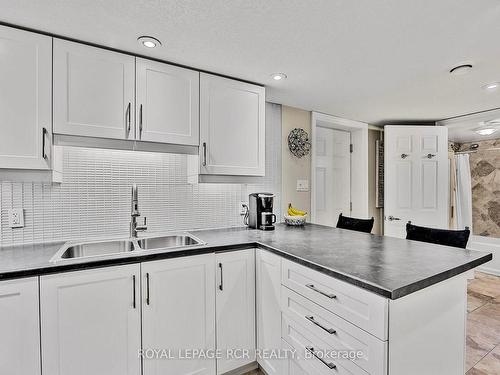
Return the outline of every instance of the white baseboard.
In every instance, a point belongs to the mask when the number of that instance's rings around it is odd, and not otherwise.
[[[468,249],[489,252],[493,253],[493,260],[479,267],[478,266],[478,270],[484,272],[500,276],[500,238],[485,237],[472,235],[470,239],[467,247]]]

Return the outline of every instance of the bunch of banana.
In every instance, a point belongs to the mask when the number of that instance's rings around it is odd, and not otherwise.
[[[292,206],[290,202],[288,208],[288,215],[291,216],[304,216],[308,213],[307,212],[300,210],[297,209]]]

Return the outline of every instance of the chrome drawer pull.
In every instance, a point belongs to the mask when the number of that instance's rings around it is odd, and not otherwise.
[[[323,359],[318,356],[315,351],[313,347],[309,346],[307,346],[306,349],[308,351],[316,358],[320,361],[326,366],[330,369],[336,369],[336,365],[335,364],[331,362],[327,362]]]
[[[307,316],[306,314],[305,318],[311,322],[316,325],[330,334],[336,334],[336,330],[332,328],[327,328],[320,323],[315,320],[313,316]]]
[[[329,293],[323,291],[317,288],[312,284],[307,284],[306,287],[310,288],[310,289],[327,297],[331,299],[335,299],[336,297],[336,295]]]

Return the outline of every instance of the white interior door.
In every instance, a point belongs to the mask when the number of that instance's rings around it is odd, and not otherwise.
[[[351,189],[350,152],[350,132],[323,127],[317,127],[315,144],[316,160],[316,178],[314,186],[316,190],[315,211],[315,222],[322,225],[335,226],[340,213],[349,216],[350,214]]]
[[[447,128],[435,126],[385,126],[385,218],[384,231],[385,235],[404,238],[406,236],[405,225],[409,220],[416,225],[447,229],[448,225],[448,174],[447,143],[448,139]]]

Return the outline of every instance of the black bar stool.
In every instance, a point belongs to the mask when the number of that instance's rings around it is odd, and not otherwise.
[[[371,233],[374,223],[374,218],[368,219],[362,219],[344,216],[340,213],[336,227],[338,228],[352,230],[367,233]]]
[[[410,221],[406,225],[406,230],[407,234],[406,239],[430,243],[461,248],[465,249],[471,232],[467,226],[464,230],[450,230],[431,228],[413,225]]]

